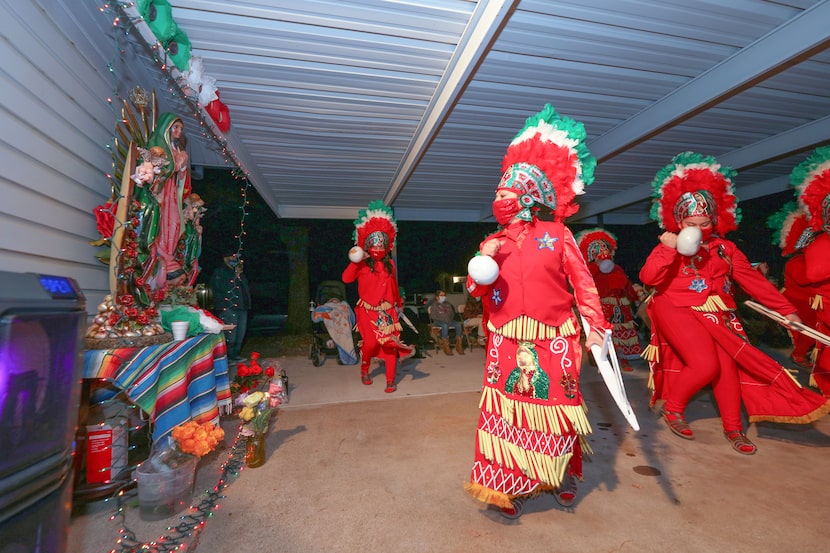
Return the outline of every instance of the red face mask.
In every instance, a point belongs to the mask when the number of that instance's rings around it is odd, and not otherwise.
[[[369,251],[369,255],[375,260],[382,260],[386,253],[385,250],[380,249],[376,248],[371,248]]]
[[[519,212],[521,208],[517,198],[509,198],[505,199],[492,201],[492,210],[495,218],[499,225],[505,225],[511,221]]]
[[[700,227],[701,233],[701,241],[704,242],[708,241],[711,237],[713,233],[713,227],[709,226],[710,227]]]

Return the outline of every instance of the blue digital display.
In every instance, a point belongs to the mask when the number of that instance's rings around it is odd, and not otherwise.
[[[43,287],[53,298],[66,299],[75,299],[78,297],[75,289],[70,279],[66,277],[47,275],[40,275],[39,278],[40,282]]]

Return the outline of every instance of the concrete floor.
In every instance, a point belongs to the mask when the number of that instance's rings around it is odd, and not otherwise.
[[[642,429],[636,433],[626,425],[593,367],[583,367],[583,387],[594,432],[589,440],[594,452],[586,464],[575,506],[565,511],[548,495],[529,501],[521,518],[511,522],[468,496],[462,489],[471,467],[484,355],[481,347],[463,356],[430,353],[423,359],[407,359],[400,370],[398,392],[385,395],[381,368],[375,366],[373,386],[362,386],[356,366],[339,366],[333,358],[317,369],[305,358],[281,359],[290,381],[290,403],[279,411],[268,440],[268,460],[263,467],[243,470],[230,479],[219,506],[199,536],[198,549],[204,553],[325,552],[587,552],[830,552],[830,529],[825,514],[830,501],[828,449],[830,445],[830,418],[807,426],[760,424],[749,427],[748,435],[760,448],[755,456],[738,455],[724,439],[710,393],[704,390],[691,405],[687,415],[698,439],[689,442],[674,436],[648,407],[647,368],[641,363],[624,376],[628,394]],[[78,510],[71,525],[69,553],[87,553],[117,549],[119,522],[110,520],[112,501],[100,501]],[[144,542],[163,536],[179,517],[151,523],[141,520],[134,502],[124,510],[127,526]],[[201,460],[195,490],[212,488],[228,455],[224,450]],[[222,424],[233,433],[237,423],[230,418]]]

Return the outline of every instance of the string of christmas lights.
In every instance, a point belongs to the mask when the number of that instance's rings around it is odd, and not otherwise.
[[[167,83],[166,92],[173,103],[184,102],[193,118],[205,143],[220,155],[236,180],[243,180],[240,225],[240,232],[235,238],[238,242],[237,253],[241,255],[249,206],[248,193],[250,189],[249,174],[213,121],[198,102],[198,92],[185,93],[182,74],[169,62],[163,46],[154,36],[138,13],[134,1],[110,1],[99,7],[99,11],[112,18],[115,51],[107,66],[113,81],[113,92],[107,100],[115,120],[127,124],[120,108],[126,101],[119,92],[119,84],[123,80],[117,75],[123,64],[126,48],[136,41],[144,46]],[[117,510],[110,518],[121,526],[113,553],[165,552],[194,550],[207,521],[219,507],[219,501],[225,497],[222,492],[229,484],[229,478],[238,476],[245,466],[245,441],[238,431],[226,461],[220,468],[217,484],[203,493],[199,502],[190,506],[185,515],[181,516],[178,524],[167,528],[167,533],[149,542],[141,541],[127,525],[125,503],[136,495],[133,479],[120,487],[108,501],[113,500]],[[115,211],[121,198],[121,175],[119,175],[117,145],[118,130],[115,126],[111,142],[106,145],[112,156],[111,172],[105,175],[111,184],[112,210],[116,226],[124,226],[129,217],[119,220]],[[126,247],[115,253],[120,257],[126,255]]]
[[[113,92],[107,100],[111,110],[121,107],[116,117],[122,127],[128,125],[128,119],[134,122],[130,106],[119,92],[119,70],[123,70],[126,48],[135,45],[142,46],[152,59],[166,83],[167,92],[174,103],[184,102],[187,111],[193,116],[203,140],[209,148],[220,154],[235,178],[245,180],[242,195],[240,234],[235,238],[240,242],[237,251],[241,259],[242,243],[245,232],[244,227],[248,206],[249,173],[228,145],[223,134],[219,132],[214,121],[205,111],[199,101],[199,91],[189,87],[185,77],[169,60],[163,44],[157,39],[139,13],[133,1],[105,2],[98,10],[112,18],[115,51],[107,65],[113,80]],[[119,217],[118,206],[126,202],[121,189],[123,180],[131,176],[118,173],[132,170],[126,167],[121,171],[119,162],[123,164],[127,145],[119,143],[119,131],[123,141],[125,137],[123,128],[114,127],[111,143],[107,145],[112,157],[111,171],[106,175],[111,184],[111,201],[103,207],[110,212],[114,221],[113,241],[121,246],[110,250],[108,257],[115,256],[111,287],[122,293],[141,294],[149,296],[151,292],[142,293],[139,288],[145,284],[143,277],[137,287],[130,257],[135,257],[135,244],[130,244],[128,240],[114,240],[124,232],[126,237],[131,235],[130,221],[137,221],[129,209]],[[151,129],[155,126],[155,121],[146,121],[144,108],[149,101],[145,92],[136,87],[129,95],[132,103],[140,108],[143,127]],[[135,104],[134,96],[144,94],[144,104]],[[97,241],[97,245],[110,246],[103,241]],[[232,303],[236,307],[239,302],[238,296]],[[154,112],[155,103],[149,113]],[[150,298],[144,298],[144,304]]]
[[[122,30],[126,36],[133,35],[144,45],[163,76],[168,82],[168,92],[171,97],[183,100],[188,107],[209,147],[219,147],[215,151],[220,154],[228,167],[234,167],[248,178],[250,174],[236,154],[228,145],[228,141],[218,129],[214,121],[204,110],[198,100],[198,92],[188,88],[189,93],[185,92],[186,80],[180,71],[170,62],[163,44],[153,34],[138,12],[134,2],[130,1],[106,2],[100,10],[113,16],[113,26]]]
[[[127,525],[125,503],[129,499],[135,497],[135,492],[120,489],[113,497],[116,504],[116,512],[110,517],[110,521],[117,521],[121,527],[118,532],[119,536],[116,542],[116,547],[108,553],[137,553],[141,552],[154,553],[183,552],[195,550],[208,519],[220,508],[219,501],[227,497],[222,493],[229,485],[229,480],[238,476],[245,467],[246,439],[241,434],[242,425],[240,424],[226,461],[220,466],[218,482],[212,488],[204,491],[199,502],[191,505],[183,516],[179,517],[179,523],[166,529],[168,533],[148,542],[141,541]]]
[[[250,203],[248,195],[251,185],[244,173],[238,171],[233,173],[234,178],[238,181],[242,180],[244,184],[241,187],[240,192],[242,199],[241,205],[239,207],[241,212],[240,217],[240,226],[239,233],[233,238],[237,240],[236,255],[241,264],[244,243],[244,238],[247,232],[245,228]],[[239,305],[242,301],[241,290],[241,274],[244,269],[241,269],[238,276],[235,271],[234,275],[229,281],[227,287],[228,296],[224,297],[225,305],[230,305],[234,309],[244,308],[244,305]]]

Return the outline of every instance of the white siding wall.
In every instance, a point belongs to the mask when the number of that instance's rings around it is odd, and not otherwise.
[[[96,9],[103,3],[90,0],[71,0],[71,12],[58,0],[0,0],[0,168],[0,268],[7,271],[44,273],[72,277],[78,281],[87,299],[87,310],[92,312],[108,290],[108,270],[93,257],[94,249],[87,243],[97,237],[92,208],[110,198],[110,184],[106,175],[111,171],[111,158],[107,146],[111,141],[120,110],[109,105],[108,99],[114,95],[113,78],[107,67],[108,62],[87,37],[87,33],[112,35],[112,56],[116,53],[115,30],[106,30],[110,18]]]

